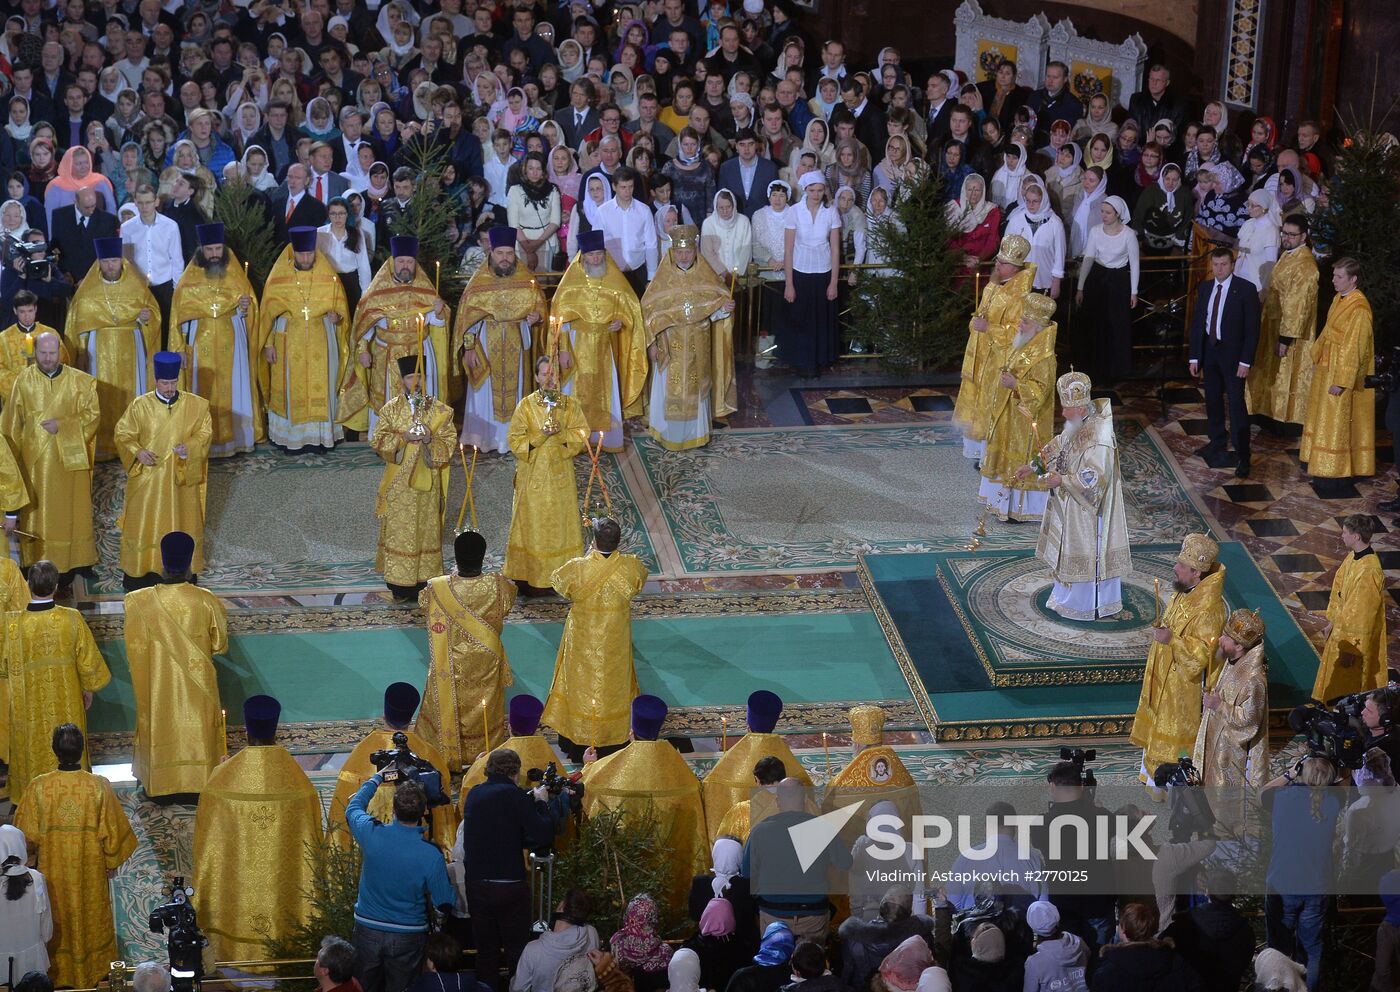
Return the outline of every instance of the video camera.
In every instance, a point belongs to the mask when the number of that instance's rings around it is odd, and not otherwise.
[[[1307,704],[1296,707],[1288,716],[1289,726],[1297,733],[1304,734],[1310,753],[1327,758],[1337,770],[1354,770],[1362,766],[1367,745],[1367,731],[1360,718],[1369,693],[1359,693],[1341,698],[1330,710],[1326,705]]]
[[[13,263],[17,261],[23,261],[19,271],[24,278],[43,279],[55,272],[58,259],[57,251],[51,250],[47,242],[40,241],[35,243],[23,242],[11,242],[7,262]]]
[[[1400,391],[1400,345],[1395,345],[1387,357],[1377,362],[1375,374],[1365,376],[1364,383],[1366,388],[1383,390],[1389,393]]]
[[[1197,836],[1209,836],[1217,820],[1205,794],[1201,773],[1194,765],[1191,758],[1182,756],[1175,765],[1163,764],[1154,772],[1154,786],[1167,789],[1169,805],[1168,830],[1173,843],[1182,843]]]
[[[450,803],[450,799],[444,792],[440,774],[429,761],[417,755],[409,749],[407,735],[400,730],[392,735],[393,748],[376,751],[370,755],[370,760],[385,782],[413,781],[422,786],[427,798],[428,810]]]
[[[1096,750],[1079,748],[1061,748],[1060,755],[1060,760],[1069,762],[1075,766],[1080,778],[1080,784],[1085,787],[1094,788],[1097,784],[1093,771],[1085,766],[1096,761]]]
[[[167,933],[167,950],[173,992],[189,992],[198,987],[203,977],[203,950],[209,942],[198,926],[195,909],[190,901],[195,889],[185,886],[184,877],[174,876],[170,901],[152,910],[148,922],[149,931],[158,934],[163,932]]]

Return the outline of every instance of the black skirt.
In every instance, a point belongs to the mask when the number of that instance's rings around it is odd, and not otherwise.
[[[1131,282],[1130,267],[1108,268],[1095,263],[1086,281],[1077,337],[1079,357],[1094,383],[1108,386],[1128,377],[1132,370],[1132,334],[1130,300]]]
[[[795,302],[787,303],[785,299],[775,312],[774,330],[780,359],[800,375],[812,376],[835,361],[839,354],[839,336],[836,301],[827,299],[827,289],[831,281],[831,273],[806,273],[793,271]]]

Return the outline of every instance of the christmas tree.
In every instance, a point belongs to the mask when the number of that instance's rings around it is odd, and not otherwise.
[[[917,184],[902,186],[892,211],[870,223],[867,233],[868,251],[883,260],[887,268],[862,272],[862,284],[853,296],[851,308],[851,337],[872,343],[886,365],[900,372],[944,367],[964,351],[970,300],[955,280],[963,258],[960,252],[949,252],[948,243],[958,233],[948,221],[943,181],[930,171]]]
[[[251,185],[240,179],[227,181],[216,190],[214,205],[214,219],[225,226],[225,243],[248,268],[248,277],[255,290],[261,291],[270,270],[279,255],[279,247],[271,236],[272,222],[263,199],[255,195]]]
[[[1400,241],[1395,237],[1400,228],[1400,144],[1394,136],[1381,130],[1390,113],[1366,126],[1343,126],[1344,138],[1334,161],[1334,177],[1327,186],[1325,205],[1320,207],[1313,221],[1313,239],[1319,251],[1332,259],[1351,256],[1363,264],[1360,286],[1373,310],[1373,326],[1379,335],[1388,335],[1392,344],[1397,342],[1393,329],[1400,318],[1400,282],[1392,278],[1400,266]]]
[[[416,187],[406,210],[392,222],[391,235],[411,235],[418,239],[420,269],[436,282],[439,296],[451,306],[455,306],[463,286],[458,270],[453,238],[457,211],[442,187],[441,178],[449,159],[450,145],[417,135],[404,144],[403,161],[416,175]],[[374,269],[388,257],[388,243],[377,245]]]

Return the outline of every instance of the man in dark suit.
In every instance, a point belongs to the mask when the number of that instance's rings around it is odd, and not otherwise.
[[[720,165],[716,187],[730,190],[735,196],[737,209],[751,220],[757,210],[768,204],[767,195],[769,184],[778,179],[777,166],[769,159],[758,154],[757,136],[750,127],[738,130],[735,141],[736,156],[726,160]]]
[[[308,188],[314,197],[327,205],[332,198],[345,195],[349,188],[349,182],[344,176],[334,170],[334,149],[329,142],[317,142],[311,146],[310,157],[311,172],[308,178]]]
[[[76,284],[86,275],[96,258],[93,243],[94,238],[119,236],[119,225],[115,216],[98,208],[99,198],[95,187],[85,187],[75,192],[75,204],[57,209],[53,213],[51,245],[58,251],[58,268]]]
[[[208,221],[199,207],[197,201],[202,192],[202,182],[198,176],[180,173],[174,178],[171,199],[158,211],[175,221],[180,230],[182,256],[188,260],[199,246],[197,228]]]
[[[957,104],[957,100],[949,96],[950,84],[948,78],[940,72],[930,76],[926,85],[926,95],[929,103],[926,113],[928,147],[932,148],[941,143],[948,135],[952,110]],[[882,155],[872,160],[877,162],[883,155],[882,149]]]
[[[1149,70],[1144,90],[1135,93],[1130,99],[1128,113],[1140,126],[1142,135],[1150,135],[1157,122],[1163,119],[1171,120],[1176,133],[1180,133],[1187,115],[1186,102],[1171,89],[1171,71],[1163,65],[1155,64]]]
[[[293,163],[288,169],[284,186],[275,193],[272,202],[274,231],[279,249],[289,242],[288,229],[300,226],[318,227],[327,222],[327,208],[307,191],[308,169],[299,163]]]
[[[577,151],[586,135],[600,126],[600,120],[597,112],[590,104],[592,85],[586,81],[581,79],[573,82],[570,87],[570,104],[555,111],[553,118],[561,131],[565,144]]]
[[[1049,130],[1054,121],[1065,120],[1072,127],[1085,116],[1084,106],[1069,88],[1069,67],[1061,61],[1051,61],[1046,68],[1044,78],[1044,87],[1032,93],[1026,103],[1036,115],[1034,138],[1036,147],[1042,147],[1049,143]]]
[[[87,111],[88,94],[80,84],[75,81],[68,84],[63,94],[63,101],[58,107],[53,120],[53,124],[60,154],[65,150],[83,144],[86,126],[93,120],[98,120]],[[94,170],[98,163],[94,162]]]
[[[853,77],[847,77],[841,82],[843,103],[855,121],[855,137],[868,149],[872,162],[880,162],[883,158],[888,135],[883,113],[873,101],[869,100],[864,85]]]
[[[1206,401],[1209,443],[1198,452],[1208,464],[1226,453],[1225,406],[1228,402],[1229,429],[1237,458],[1235,476],[1246,479],[1250,469],[1250,424],[1245,397],[1245,385],[1256,350],[1260,325],[1260,305],[1256,288],[1247,279],[1233,279],[1234,257],[1230,248],[1220,247],[1211,252],[1212,279],[1200,287],[1190,336],[1189,366],[1192,377],[1202,375]]]

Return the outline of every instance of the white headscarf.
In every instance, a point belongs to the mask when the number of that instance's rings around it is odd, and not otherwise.
[[[18,858],[21,865],[28,859],[25,834],[18,828],[9,824],[0,826],[0,863],[12,856]]]
[[[1019,199],[1021,181],[1028,173],[1028,162],[1029,156],[1025,143],[1012,140],[1011,145],[1020,150],[1020,157],[1014,169],[1006,165],[1003,156],[1003,163],[995,172],[992,181],[993,193],[999,185],[1002,194],[995,199],[999,207],[1010,210]]]
[[[1184,174],[1182,168],[1175,163],[1164,163],[1159,171],[1158,184],[1166,199],[1166,207],[1169,212],[1174,212],[1176,208],[1175,200],[1177,194],[1181,189],[1181,184],[1184,180]],[[1165,175],[1169,169],[1174,171],[1178,178],[1177,190],[1173,191],[1167,189],[1164,183]]]
[[[17,200],[9,199],[0,204],[0,235],[9,236],[17,241],[22,240],[23,235],[30,227],[24,205]],[[12,205],[18,208],[20,216],[19,226],[15,228],[3,228],[3,214],[5,209]]]
[[[1039,175],[1032,173],[1022,179],[1018,189],[1017,202],[1019,207],[1025,210],[1026,219],[1038,225],[1053,216],[1053,210],[1049,194],[1044,182]],[[1032,213],[1025,202],[1024,197],[1024,190],[1027,184],[1032,184],[1039,188],[1042,194],[1041,206],[1036,212]]]
[[[798,185],[804,193],[810,186],[818,184],[825,185],[825,179],[822,173],[815,170],[805,173],[798,179]]]
[[[740,873],[743,848],[736,839],[729,837],[719,837],[712,846],[712,868],[714,875],[712,890],[716,898],[722,898],[730,884],[730,880]]]
[[[606,175],[601,172],[595,172],[587,177],[583,184],[582,195],[580,201],[584,214],[594,230],[603,230],[603,220],[600,213],[601,203],[595,203],[589,193],[589,185],[596,179],[602,182],[603,188],[603,204],[609,201],[613,196],[611,185]]]
[[[1131,218],[1131,214],[1124,199],[1116,195],[1111,195],[1103,198],[1103,203],[1112,206],[1120,221],[1126,225]]]
[[[990,211],[995,205],[988,195],[987,184],[984,178],[975,172],[965,177],[957,200],[949,202],[947,209],[948,221],[962,233],[969,233],[977,228],[986,218]],[[970,208],[967,203],[967,191],[969,183],[979,183],[982,188],[982,196],[978,204]]]
[[[670,992],[698,992],[701,975],[701,965],[699,957],[693,949],[681,947],[677,949],[672,955],[667,967],[667,972]]]
[[[1265,210],[1265,218],[1276,229],[1280,227],[1282,219],[1281,209],[1277,201],[1277,197],[1265,189],[1256,190],[1249,195],[1248,202],[1256,204]]]
[[[389,23],[388,12],[391,7],[397,8],[405,21],[409,23],[415,30],[415,37],[410,39],[408,47],[412,48],[416,39],[416,29],[421,20],[418,13],[412,9],[411,5],[400,0],[393,0],[381,7],[376,22],[376,27],[386,45],[398,54],[404,54],[399,50],[394,37],[394,32]]]
[[[701,225],[702,238],[706,236],[715,238],[719,243],[718,259],[728,271],[745,264],[752,250],[752,228],[749,220],[737,207],[737,196],[727,189],[720,189],[712,200],[712,209]],[[734,211],[728,220],[721,218],[718,209],[719,200],[722,195],[728,195],[734,204]]]
[[[1107,177],[1103,177],[1094,191],[1083,193],[1071,219],[1069,235],[1071,255],[1081,255],[1087,243],[1088,234],[1093,227],[1100,226],[1101,220],[1098,210],[1099,203],[1107,196]]]
[[[1055,167],[1057,169],[1059,177],[1063,180],[1068,179],[1071,172],[1080,168],[1083,158],[1083,154],[1078,144],[1073,142],[1068,142],[1064,147],[1068,148],[1072,151],[1073,159],[1071,166],[1067,167],[1059,167],[1057,163]]]

